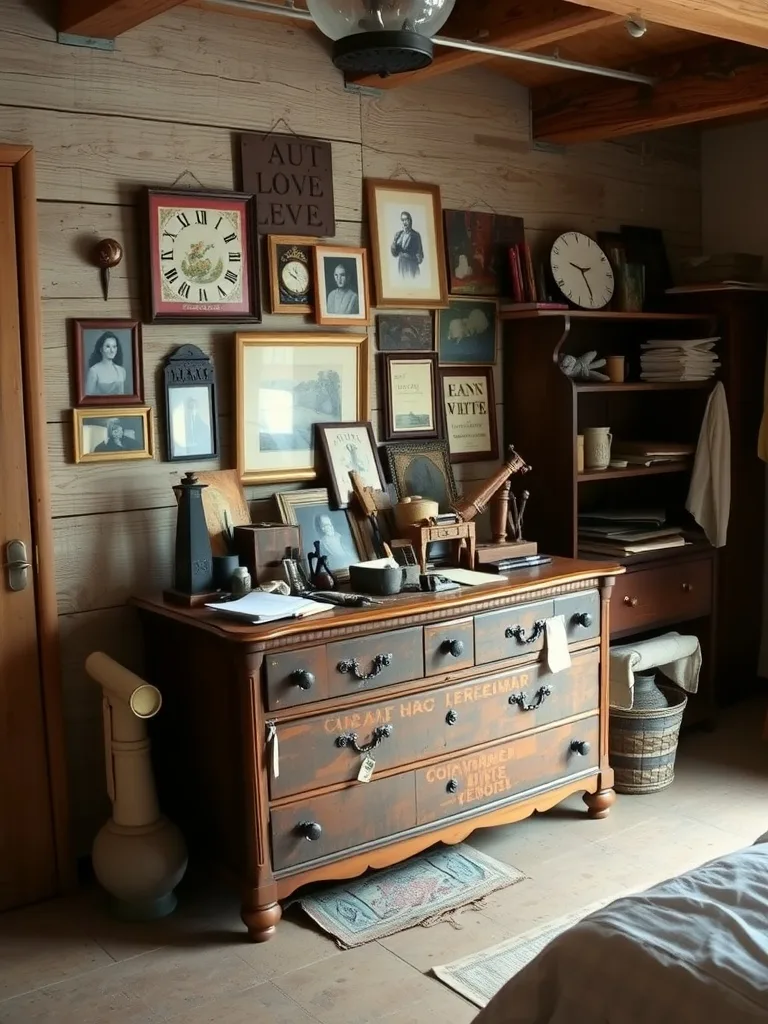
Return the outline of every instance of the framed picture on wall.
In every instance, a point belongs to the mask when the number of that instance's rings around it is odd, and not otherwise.
[[[378,314],[376,321],[377,342],[379,351],[434,350],[434,326],[432,314],[428,313],[398,314]]]
[[[446,427],[445,432],[452,463],[499,459],[499,452],[492,367],[486,366],[451,366],[440,368],[440,388]]]
[[[389,441],[422,438],[434,439],[440,436],[441,419],[438,398],[438,365],[436,353],[388,353],[379,353],[380,380],[383,394],[382,411],[382,440]]]
[[[141,404],[144,400],[141,333],[140,321],[124,319],[72,320],[72,364],[75,404],[79,406],[113,406],[127,404]]]
[[[438,186],[407,181],[367,179],[365,183],[370,229],[377,306],[435,308],[447,305],[447,288],[440,191]]]
[[[314,248],[315,318],[320,325],[348,326],[365,325],[369,323],[369,306],[365,248],[324,246],[319,245]]]
[[[317,239],[306,237],[269,235],[268,240],[271,309],[273,314],[308,314],[312,312],[312,306],[314,290],[314,272],[313,249]]]
[[[154,457],[151,414],[150,407],[114,408],[94,409],[73,409],[74,442],[75,463],[150,459]]]
[[[447,443],[442,440],[407,442],[384,445],[390,475],[400,502],[406,497],[416,495],[437,501],[440,513],[449,511],[452,504],[456,502],[458,497]]]
[[[184,345],[176,349],[167,360],[164,368],[167,438],[167,456],[170,461],[212,459],[218,455],[217,409],[216,390],[213,362],[198,346]]]
[[[496,360],[498,308],[496,300],[478,298],[451,299],[448,308],[437,312],[437,333],[439,360],[441,364],[493,364]]]
[[[334,424],[320,423],[316,425],[317,437],[325,459],[328,472],[330,488],[336,505],[341,508],[346,507],[351,499],[352,489],[349,473],[353,471],[359,473],[364,487],[370,487],[376,490],[386,490],[386,487],[371,422],[359,422]]]

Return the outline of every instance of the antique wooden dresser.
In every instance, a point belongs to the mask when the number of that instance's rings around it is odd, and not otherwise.
[[[306,882],[351,877],[401,860],[439,841],[457,843],[478,827],[515,821],[550,807],[575,791],[584,791],[589,817],[605,817],[613,801],[613,774],[608,763],[608,610],[612,583],[621,569],[608,564],[557,558],[551,564],[520,572],[499,584],[437,594],[400,595],[370,609],[337,609],[321,616],[257,626],[240,625],[202,609],[180,609],[157,599],[137,599],[146,645],[147,675],[162,691],[164,706],[152,735],[162,807],[182,826],[192,849],[201,848],[237,873],[243,884],[242,916],[252,940],[268,940],[282,915],[278,902]],[[565,617],[572,666],[555,673],[548,671],[546,619]],[[357,779],[367,753],[376,761],[370,782]]]

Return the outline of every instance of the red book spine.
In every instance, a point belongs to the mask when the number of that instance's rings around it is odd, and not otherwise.
[[[518,303],[524,302],[524,294],[520,261],[518,246],[516,245],[509,249],[509,254],[511,273],[513,292],[513,300]]]
[[[527,300],[533,303],[537,303],[537,292],[531,252],[530,246],[526,243],[522,243],[523,247],[526,287]]]

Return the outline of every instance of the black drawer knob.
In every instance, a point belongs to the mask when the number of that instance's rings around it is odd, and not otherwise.
[[[304,690],[309,690],[316,683],[315,675],[311,672],[305,669],[296,669],[291,674],[291,679],[297,686]]]
[[[441,651],[456,658],[460,657],[464,652],[465,646],[464,642],[458,639],[446,639],[441,644]]]
[[[572,752],[582,756],[589,754],[591,747],[590,743],[586,741],[573,740],[570,745],[570,749]]]
[[[322,826],[317,822],[301,822],[298,827],[304,838],[310,841],[316,841],[320,839],[322,832]]]
[[[450,709],[445,716],[445,720],[448,725],[454,725],[458,719],[458,715],[455,709]]]
[[[593,620],[593,616],[588,612],[582,612],[572,615],[572,624],[586,628],[591,627]]]
[[[459,784],[457,779],[451,778],[446,785],[446,790],[448,793],[455,794],[459,788]]]

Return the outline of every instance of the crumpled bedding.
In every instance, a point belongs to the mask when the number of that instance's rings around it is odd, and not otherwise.
[[[752,846],[720,858],[638,894],[622,898],[591,915],[555,939],[537,958],[505,985],[475,1019],[474,1024],[742,1024],[768,1021],[768,832]]]

